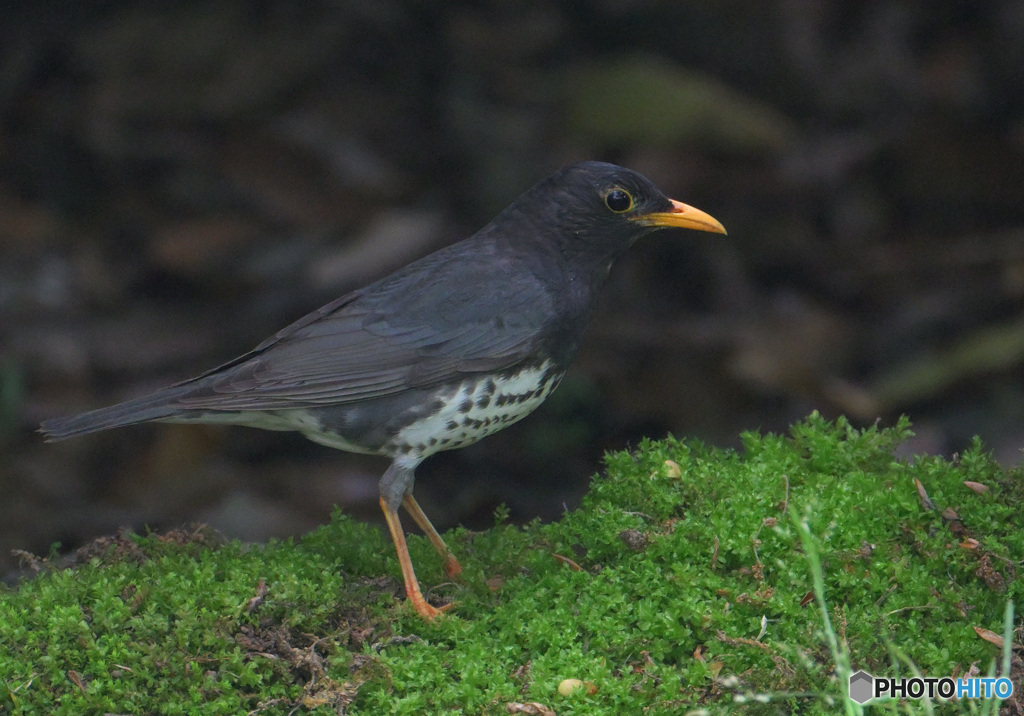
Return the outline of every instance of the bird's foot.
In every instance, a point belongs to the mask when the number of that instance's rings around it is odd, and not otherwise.
[[[429,622],[434,620],[438,616],[454,607],[456,603],[452,602],[438,607],[431,606],[421,595],[419,598],[410,597],[409,601],[418,614],[425,620]]]

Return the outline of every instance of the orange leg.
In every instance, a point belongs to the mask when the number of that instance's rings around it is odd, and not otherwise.
[[[457,576],[463,569],[455,557],[450,551],[441,537],[436,530],[411,493],[405,495],[402,504],[412,517],[416,523],[424,532],[436,550],[445,559],[445,571],[450,578]]]
[[[427,602],[423,596],[413,569],[404,533],[397,511],[389,508],[382,496],[380,503],[395,545],[401,567],[405,586],[408,599],[419,614],[428,621],[432,620],[442,612],[446,607],[439,609],[434,607]]]

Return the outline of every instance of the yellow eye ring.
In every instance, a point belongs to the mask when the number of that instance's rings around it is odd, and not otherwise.
[[[623,213],[633,208],[634,204],[632,196],[627,192],[620,188],[614,188],[605,195],[605,204],[613,213]]]

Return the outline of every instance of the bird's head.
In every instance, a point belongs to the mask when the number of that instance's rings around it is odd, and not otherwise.
[[[561,254],[578,262],[582,258],[591,259],[583,263],[593,266],[607,265],[643,235],[658,229],[676,227],[725,234],[722,224],[705,212],[678,201],[667,198],[650,180],[631,170],[612,164],[588,161],[569,166],[544,179],[518,199],[507,211],[519,215],[517,221],[532,224],[530,234],[549,244]]]

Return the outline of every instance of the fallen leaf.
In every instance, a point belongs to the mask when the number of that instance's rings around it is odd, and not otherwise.
[[[538,702],[527,702],[523,703],[517,702],[511,702],[506,704],[506,711],[510,714],[526,714],[532,716],[556,716],[554,710],[547,706]]]
[[[936,508],[935,504],[931,501],[923,485],[919,479],[914,478],[914,480],[922,506],[926,509],[931,510],[935,510]]]
[[[1004,644],[1004,638],[997,633],[987,629],[975,626],[973,627],[975,631],[983,640],[987,641],[1000,648],[1002,648]]]
[[[582,567],[577,563],[573,560],[567,557],[557,554],[552,554],[557,560],[570,567],[576,571],[584,571]]]

